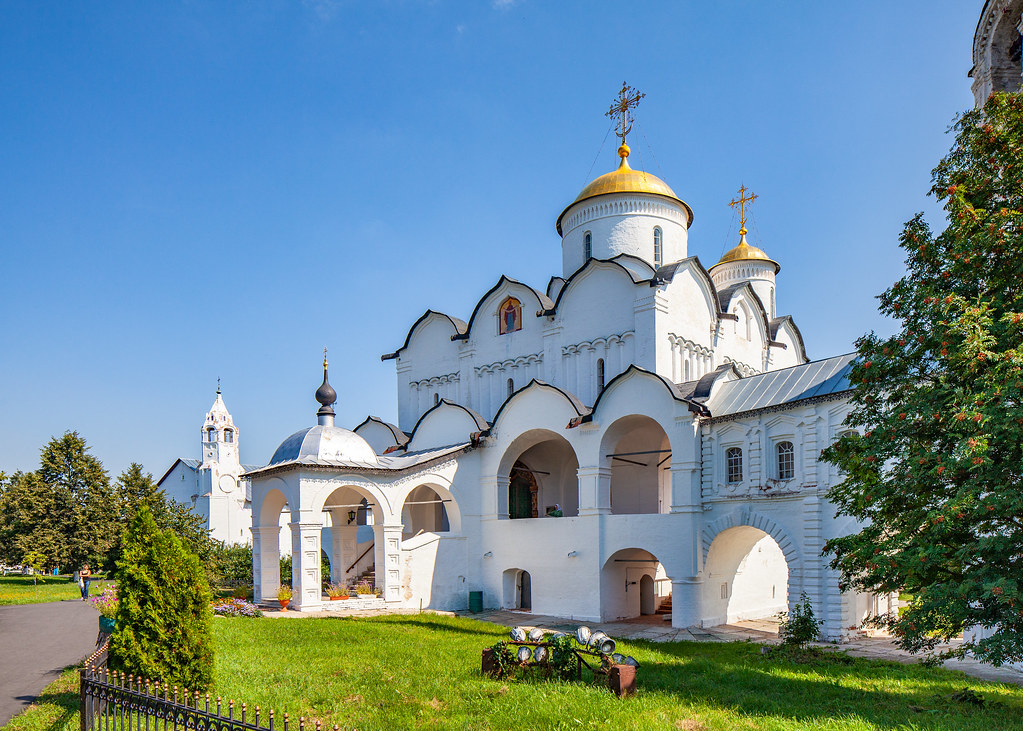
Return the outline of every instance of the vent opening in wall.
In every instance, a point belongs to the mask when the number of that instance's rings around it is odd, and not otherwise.
[[[727,582],[723,582],[720,587],[720,599],[729,599],[728,583]]]

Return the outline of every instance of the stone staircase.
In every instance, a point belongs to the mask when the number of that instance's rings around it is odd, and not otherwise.
[[[655,614],[671,616],[672,612],[672,596],[670,592],[666,597],[663,598],[655,611]]]
[[[375,587],[375,565],[371,565],[365,569],[355,580],[353,584],[353,590],[355,585],[362,583],[368,583],[370,587]]]

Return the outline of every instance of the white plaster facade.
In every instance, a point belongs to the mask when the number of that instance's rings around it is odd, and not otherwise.
[[[429,310],[413,324],[399,349],[382,357],[396,363],[399,410],[397,427],[371,417],[350,432],[333,426],[332,392],[326,379],[317,394],[319,424],[286,439],[267,466],[250,471],[256,596],[271,601],[277,592],[280,524],[284,514],[292,543],[296,609],[316,609],[322,602],[321,556],[329,557],[333,581],[352,581],[370,564],[388,605],[463,610],[471,591],[481,591],[486,607],[514,607],[593,622],[653,613],[670,595],[672,624],[682,627],[773,615],[808,593],[829,637],[837,639],[862,620],[872,601],[838,591],[838,578],[820,554],[826,540],[856,527],[836,517],[823,495],[838,476],[818,461],[820,451],[836,438],[847,411],[849,355],[809,364],[794,320],[775,314],[775,264],[743,259],[717,267],[713,278],[686,246],[692,212],[664,183],[623,164],[634,187],[579,198],[559,217],[564,271],[540,290],[504,276],[482,296],[467,321]],[[738,448],[740,467],[728,464]]]
[[[968,75],[973,79],[971,88],[975,98],[975,105],[980,108],[993,91],[1017,91],[1023,82],[1023,4],[1023,0],[986,0],[975,32],[973,44],[973,65]]]

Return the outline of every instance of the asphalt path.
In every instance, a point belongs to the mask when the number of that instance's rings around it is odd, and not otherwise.
[[[98,613],[91,605],[76,599],[61,602],[8,606],[0,606],[0,726],[4,725],[14,716],[35,700],[46,686],[59,677],[62,670],[83,660],[94,650],[98,629]]]

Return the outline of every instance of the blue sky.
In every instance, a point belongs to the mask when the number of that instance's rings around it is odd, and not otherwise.
[[[708,266],[735,243],[736,220],[727,204],[742,182],[757,192],[751,239],[780,263],[778,310],[795,316],[812,359],[845,352],[862,332],[892,327],[877,315],[875,297],[903,271],[897,238],[903,222],[922,209],[938,228],[942,213],[927,196],[931,169],[952,144],[946,130],[956,114],[970,106],[971,42],[982,2],[957,0],[635,3],[510,1],[50,3],[0,3],[0,471],[35,469],[42,444],[69,429],[80,431],[113,475],[135,460],[159,476],[177,456],[198,456],[199,427],[221,377],[225,399],[239,427],[243,462],[265,463],[283,437],[313,422],[322,348],[329,346],[339,425],[355,426],[368,412],[392,421],[397,413],[393,362],[381,363],[427,306],[463,318],[502,273],[542,288],[562,264],[554,219],[590,179],[615,167],[615,141],[604,113],[624,79],[647,94],[638,111],[630,162],[665,179],[696,212],[688,249]]]

